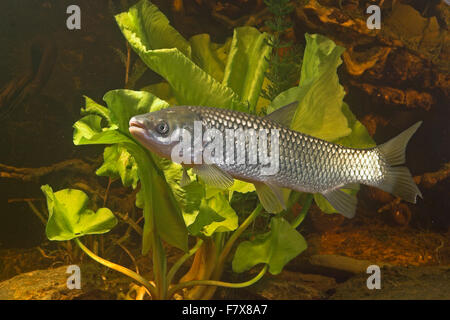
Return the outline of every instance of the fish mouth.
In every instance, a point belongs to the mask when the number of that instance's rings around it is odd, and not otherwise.
[[[131,118],[129,122],[129,127],[132,128],[137,128],[146,129],[144,124],[141,122],[133,118]]]
[[[148,138],[148,136],[147,129],[143,123],[133,118],[131,118],[129,122],[129,130],[130,134],[137,138],[137,137]]]

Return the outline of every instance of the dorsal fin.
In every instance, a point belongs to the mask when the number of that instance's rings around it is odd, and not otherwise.
[[[294,101],[294,102],[279,108],[271,113],[265,116],[264,119],[269,119],[285,127],[289,128],[294,117],[299,103],[298,101]]]

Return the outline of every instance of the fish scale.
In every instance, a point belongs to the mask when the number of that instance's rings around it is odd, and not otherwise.
[[[223,141],[223,159],[234,159],[233,164],[228,161],[212,164],[205,161],[184,163],[185,159],[180,161],[184,165],[193,168],[193,172],[205,182],[218,188],[229,188],[235,178],[253,183],[259,199],[266,211],[276,213],[287,208],[281,188],[287,188],[299,191],[322,194],[338,212],[350,218],[355,214],[357,201],[355,196],[341,191],[341,187],[352,187],[356,184],[364,184],[374,186],[414,203],[421,194],[408,169],[404,166],[398,166],[405,163],[405,151],[407,143],[422,122],[419,122],[387,142],[374,148],[364,149],[349,148],[329,142],[289,129],[289,125],[297,109],[298,101],[277,110],[263,118],[253,115],[226,109],[197,106],[175,106],[130,118],[130,133],[145,147],[163,157],[172,159],[172,150],[180,141],[172,140],[172,134],[181,129],[185,129],[194,134],[194,139],[181,154],[187,153],[187,159],[196,160],[199,141],[195,140],[195,121],[201,121],[203,134],[208,129],[215,129],[222,133]],[[278,129],[279,153],[278,158],[279,162],[278,171],[270,175],[261,174],[266,165],[259,159],[253,164],[249,157],[253,149],[259,157],[258,147],[258,143],[259,133],[263,128],[269,134],[271,130]],[[234,138],[234,155],[228,154],[226,134],[228,129],[241,130],[234,133],[242,134]],[[275,154],[271,155],[271,137],[267,134],[267,150],[263,150],[271,160],[277,159]],[[215,153],[219,144],[209,145],[213,141],[204,141],[202,136],[202,146]],[[238,163],[238,151],[244,151],[246,157],[244,163]],[[190,179],[185,167],[181,184],[189,183]],[[250,144],[249,129],[254,129],[253,133],[256,137],[255,145]],[[240,139],[246,130],[245,140]],[[201,152],[204,161],[205,154]]]
[[[246,156],[246,163],[242,165],[234,164],[218,164],[220,168],[230,172],[230,174],[263,182],[268,181],[274,181],[283,187],[306,192],[319,192],[353,183],[360,183],[376,185],[382,180],[383,168],[386,164],[374,148],[365,150],[348,148],[335,144],[295,131],[287,129],[268,119],[261,119],[254,115],[218,108],[187,106],[189,110],[198,115],[202,122],[203,130],[214,128],[224,133],[226,129],[253,129],[257,132],[261,129],[279,129],[279,150],[280,156],[279,161],[279,172],[272,176],[260,176],[261,164],[250,164]],[[246,154],[249,154],[249,145],[248,140],[245,147]],[[268,149],[270,152],[270,139],[268,139]],[[237,159],[235,151],[235,164]]]

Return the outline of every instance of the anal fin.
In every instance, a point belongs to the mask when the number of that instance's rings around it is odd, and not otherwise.
[[[269,183],[257,182],[259,183],[254,183],[257,194],[260,201],[265,210],[270,213],[278,213],[286,209],[286,205],[284,199],[282,189],[279,187]]]

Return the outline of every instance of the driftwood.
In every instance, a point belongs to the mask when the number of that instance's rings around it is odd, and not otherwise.
[[[18,106],[22,104],[32,97],[39,93],[47,82],[51,74],[56,60],[57,52],[55,44],[49,39],[38,37],[32,41],[30,49],[30,68],[23,74],[18,76],[5,85],[0,91],[0,120],[6,117]]]
[[[52,165],[38,168],[18,168],[4,164],[0,164],[0,178],[7,178],[20,180],[25,181],[30,181],[37,182],[41,178],[55,172],[62,171],[69,171],[80,172],[89,175],[93,173],[95,169],[99,166],[100,162],[96,161],[93,163],[89,163],[83,160],[79,159],[72,159],[64,161]]]
[[[304,32],[325,34],[339,44],[347,49],[343,56],[344,65],[348,75],[348,83],[387,104],[429,110],[436,101],[432,98],[438,93],[450,97],[450,67],[448,58],[450,54],[448,43],[449,35],[446,22],[443,17],[449,16],[450,7],[444,6],[428,10],[428,15],[418,11],[407,3],[414,1],[393,1],[388,9],[386,1],[382,7],[382,25],[380,30],[370,30],[365,23],[369,15],[365,13],[365,9],[369,4],[365,5],[365,1],[355,1],[352,7],[341,7],[332,1],[309,0],[306,4],[298,3],[295,18],[297,38],[301,39]],[[429,13],[434,12],[434,17]]]

